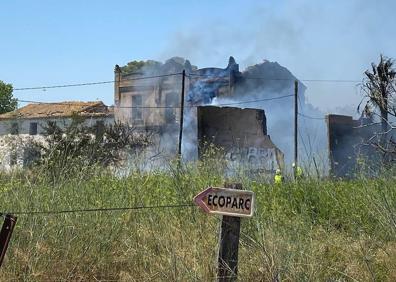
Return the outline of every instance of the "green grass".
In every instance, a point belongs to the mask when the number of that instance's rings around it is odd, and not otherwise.
[[[251,179],[245,176],[238,179],[246,189],[256,192],[256,210],[253,219],[242,219],[239,259],[239,277],[241,281],[272,281],[277,278],[283,281],[396,281],[396,177],[390,173],[383,177],[375,179],[361,179],[350,181],[312,180],[275,186],[267,184],[258,177]],[[220,217],[203,214],[197,207],[180,208],[152,209],[129,211],[78,213],[44,216],[20,215],[3,265],[0,271],[0,281],[215,281],[218,236]],[[65,175],[58,179],[49,179],[42,170],[24,171],[0,176],[0,211],[53,210],[106,207],[120,207],[192,203],[193,196],[209,185],[221,186],[226,181],[216,163],[200,163],[179,169],[173,166],[166,172],[135,173],[123,178],[117,177],[106,171],[89,168],[74,170],[73,176]]]

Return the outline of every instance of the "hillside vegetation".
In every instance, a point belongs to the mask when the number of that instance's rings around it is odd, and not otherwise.
[[[256,210],[253,219],[242,219],[239,259],[239,277],[241,281],[366,281],[396,281],[396,175],[390,172],[379,179],[357,179],[352,181],[310,180],[278,186],[267,184],[258,177],[253,180],[246,177],[225,180],[216,163],[208,162],[180,167],[171,165],[166,172],[135,172],[126,177],[120,177],[100,168],[87,167],[75,170],[73,175],[63,175],[57,178],[39,169],[0,175],[0,211],[41,211],[107,207],[159,206],[191,204],[193,196],[206,187],[212,185],[220,186],[226,181],[237,181],[243,183],[243,188],[256,192]],[[81,212],[46,215],[20,214],[0,275],[0,281],[211,281],[216,280],[216,262],[219,225],[221,217],[206,215],[193,206],[111,211]]]

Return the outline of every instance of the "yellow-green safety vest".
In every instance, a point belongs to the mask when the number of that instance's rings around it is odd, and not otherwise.
[[[274,177],[274,183],[277,184],[281,184],[283,181],[283,176],[279,174],[276,174]]]
[[[295,174],[296,172],[296,178],[302,178],[303,176],[303,172],[301,168],[302,167],[297,166],[296,169]]]

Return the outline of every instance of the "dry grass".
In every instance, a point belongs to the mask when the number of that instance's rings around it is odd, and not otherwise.
[[[274,187],[258,180],[243,179],[244,187],[256,191],[257,209],[254,218],[243,220],[241,229],[239,275],[241,281],[273,281],[277,279],[284,281],[396,281],[396,228],[395,224],[396,188],[394,175],[378,179],[337,182],[325,180],[286,184],[280,187]],[[194,207],[174,209],[159,209],[130,211],[80,213],[45,216],[20,215],[0,276],[0,281],[214,281],[216,276],[216,262],[218,231],[220,218],[206,215]],[[210,165],[201,164],[185,170],[170,169],[167,173],[135,173],[126,178],[117,178],[105,172],[91,173],[84,172],[84,177],[76,175],[63,182],[47,181],[44,173],[2,175],[0,179],[0,210],[53,210],[89,207],[112,207],[190,203],[194,195],[208,185],[221,185],[224,181],[219,171]]]

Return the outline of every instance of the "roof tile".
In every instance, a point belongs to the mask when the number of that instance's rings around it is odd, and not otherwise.
[[[95,116],[109,116],[113,115],[113,110],[105,105],[102,101],[87,102],[75,101],[64,101],[66,102],[51,103],[47,103],[29,104],[17,110],[0,115],[0,120],[12,119],[19,118],[23,118],[27,119],[32,118],[63,117],[69,117],[75,114],[82,116],[90,117]]]

